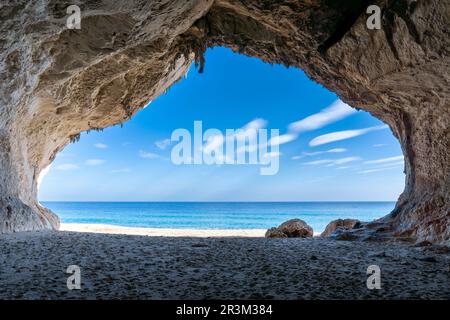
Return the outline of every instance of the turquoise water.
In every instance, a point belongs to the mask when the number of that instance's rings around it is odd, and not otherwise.
[[[289,219],[299,218],[305,221],[317,232],[321,232],[330,221],[340,218],[354,218],[364,221],[369,221],[387,215],[394,207],[396,202],[42,202],[43,205],[59,215],[62,223],[76,223],[107,224],[136,227],[171,228],[218,229],[266,229],[277,225]]]

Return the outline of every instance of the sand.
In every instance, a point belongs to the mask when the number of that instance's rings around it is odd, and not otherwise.
[[[106,234],[117,234],[140,235],[146,236],[181,237],[263,237],[267,229],[238,229],[234,230],[226,229],[180,229],[158,228],[150,228],[128,227],[103,224],[61,224],[60,230],[63,231],[86,232],[90,232]]]
[[[427,298],[448,299],[450,295],[450,254],[442,247],[416,247],[407,243],[384,243],[339,241],[320,238],[298,239],[268,239],[260,237],[188,237],[180,235],[171,237],[62,231],[56,232],[28,232],[0,235],[0,299],[7,299],[237,299],[384,299]],[[78,265],[81,270],[81,290],[68,290],[66,285],[67,277],[66,270],[69,265]],[[381,269],[381,290],[369,290],[366,285],[368,265],[379,265]],[[111,231],[110,227],[97,227],[106,231]]]

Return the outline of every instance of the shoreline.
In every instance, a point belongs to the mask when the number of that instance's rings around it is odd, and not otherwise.
[[[84,232],[106,234],[113,234],[136,235],[162,237],[264,237],[266,229],[191,229],[161,228],[139,227],[133,227],[104,224],[91,224],[69,223],[61,223],[60,227],[60,231],[80,232]]]
[[[161,228],[139,227],[120,226],[107,224],[91,224],[69,223],[61,223],[60,227],[60,231],[97,233],[104,234],[142,235],[140,236],[171,237],[249,237],[264,238],[266,229],[193,229]],[[315,237],[321,234],[318,232],[314,232],[314,237]]]

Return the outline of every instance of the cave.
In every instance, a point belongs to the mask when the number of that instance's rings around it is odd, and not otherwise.
[[[302,69],[310,78],[337,94],[345,103],[368,112],[388,125],[400,143],[405,159],[405,189],[392,212],[382,219],[366,224],[361,232],[366,238],[392,238],[450,244],[450,154],[449,150],[450,104],[450,39],[449,35],[450,7],[445,1],[379,0],[370,2],[381,8],[381,29],[367,28],[367,1],[346,1],[342,3],[327,0],[295,1],[240,1],[236,0],[146,1],[78,1],[81,12],[81,29],[67,28],[67,4],[58,0],[49,0],[41,2],[10,2],[2,7],[0,27],[1,32],[0,137],[0,233],[49,229],[59,229],[59,218],[37,202],[37,185],[41,173],[67,144],[78,139],[81,132],[101,129],[126,121],[182,77],[192,63],[197,64],[201,73],[205,63],[204,53],[207,48],[221,46],[264,61]]]

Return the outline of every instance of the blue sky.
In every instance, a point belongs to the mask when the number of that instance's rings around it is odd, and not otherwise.
[[[67,146],[57,157],[40,184],[39,197],[41,201],[364,201],[396,200],[404,186],[403,162],[400,146],[388,128],[368,113],[351,109],[339,100],[336,95],[310,80],[299,70],[276,65],[265,64],[257,59],[235,54],[223,47],[207,50],[205,72],[199,75],[192,65],[187,77],[172,87],[165,95],[159,97],[122,127],[116,125],[101,132],[83,133],[79,142]],[[278,174],[270,176],[260,175],[259,165],[174,165],[170,159],[173,142],[168,142],[174,129],[185,128],[193,132],[193,123],[198,120],[202,121],[204,130],[215,127],[220,130],[241,128],[255,120],[266,129],[280,129],[280,153]]]

